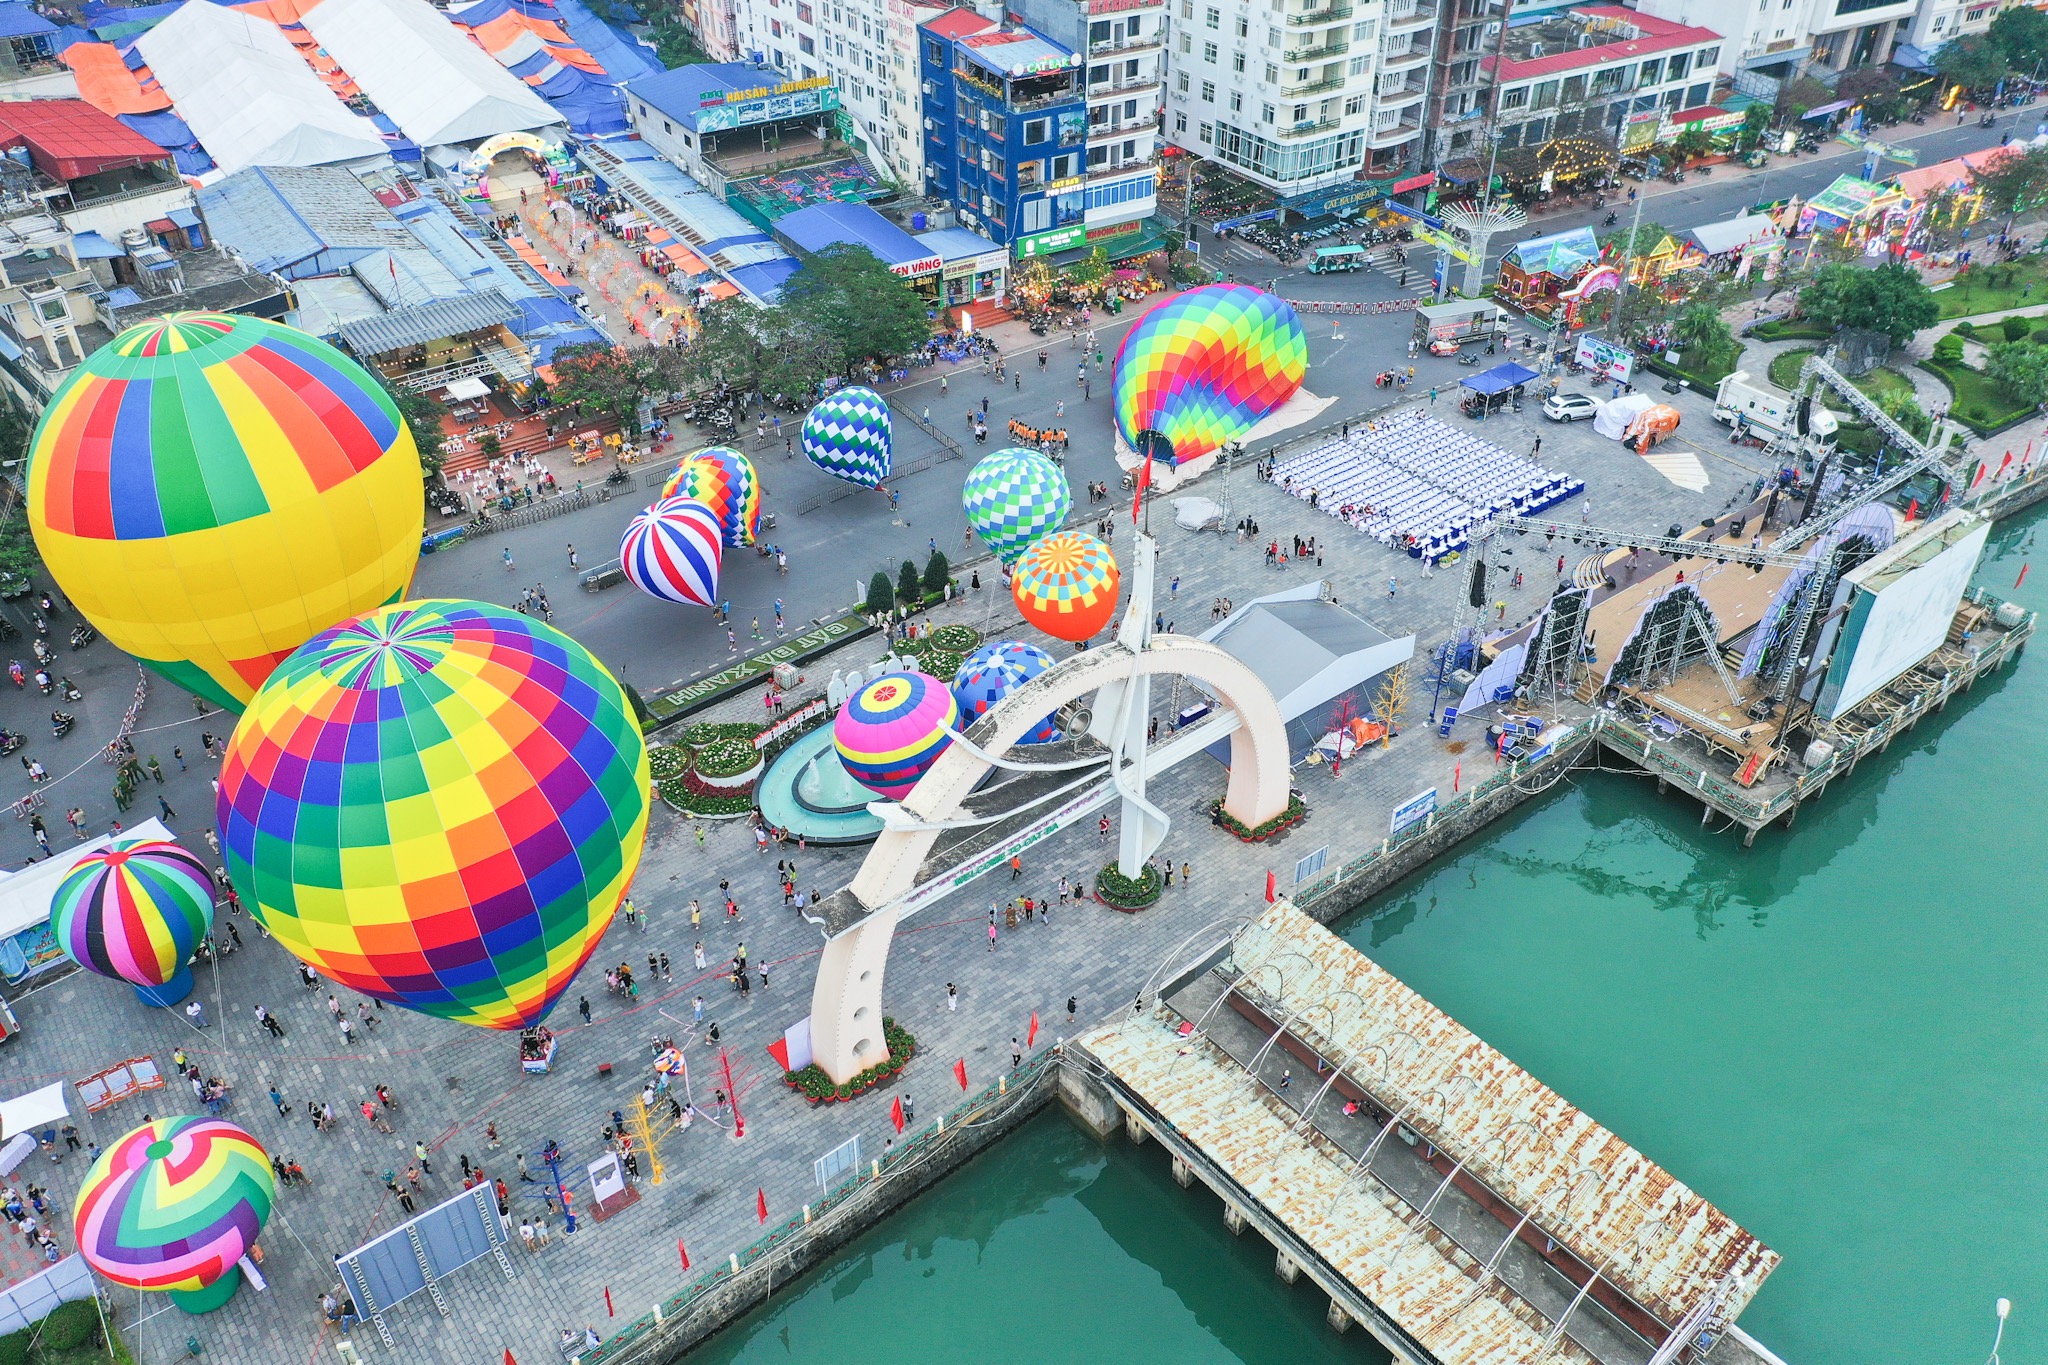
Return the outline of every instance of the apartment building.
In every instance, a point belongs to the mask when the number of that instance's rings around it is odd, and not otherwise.
[[[1440,15],[1432,36],[1429,95],[1425,108],[1425,164],[1433,168],[1449,161],[1477,156],[1483,139],[1487,81],[1484,59],[1497,51],[1507,13],[1506,0],[1438,0]]]
[[[1538,146],[1552,138],[1583,131],[1601,133],[1627,146],[1626,128],[1633,122],[1656,122],[1660,114],[1706,105],[1712,94],[1725,39],[1713,29],[1665,20],[1616,5],[1578,7],[1507,31],[1500,56],[1481,59],[1493,85],[1493,107],[1502,147]]]
[[[1166,0],[1011,0],[1018,14],[1034,29],[1086,57],[1084,92],[1088,119],[1084,221],[1089,239],[1135,240],[1155,212],[1161,113],[1164,105],[1169,11]]]

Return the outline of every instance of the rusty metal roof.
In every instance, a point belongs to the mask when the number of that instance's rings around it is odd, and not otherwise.
[[[1727,1215],[1309,917],[1282,900],[1242,933],[1234,949],[1240,991],[1404,1117],[1408,1126],[1464,1162],[1467,1170],[1526,1211],[1552,1236],[1665,1322],[1675,1322],[1727,1278],[1723,1310],[1732,1321],[1781,1259]]]
[[[1496,1279],[1481,1288],[1471,1256],[1375,1182],[1354,1178],[1355,1162],[1311,1125],[1296,1133],[1296,1117],[1217,1047],[1198,1038],[1183,1041],[1165,1021],[1148,1020],[1102,1026],[1077,1041],[1261,1205],[1285,1223],[1317,1254],[1445,1365],[1519,1365],[1540,1360],[1567,1365],[1593,1365],[1593,1357],[1567,1336],[1545,1352],[1549,1323]]]

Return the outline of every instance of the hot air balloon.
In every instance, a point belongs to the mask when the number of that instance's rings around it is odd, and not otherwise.
[[[807,458],[820,469],[836,477],[865,488],[876,488],[891,471],[892,424],[889,409],[882,397],[870,388],[856,386],[842,389],[813,406],[803,423],[799,442]]]
[[[1054,665],[1053,657],[1032,644],[1018,641],[1001,641],[982,646],[965,660],[955,674],[952,687],[960,713],[960,726],[965,728],[994,708],[1008,693]],[[1056,716],[1048,715],[1017,741],[1022,744],[1044,743],[1061,738]]]
[[[710,509],[690,498],[679,496],[662,499],[633,518],[622,537],[620,553],[621,567],[627,579],[649,595],[665,601],[709,606],[715,603],[722,556],[719,522]]]
[[[998,450],[978,461],[968,474],[963,491],[963,503],[970,526],[988,549],[1005,565],[1014,565],[1033,541],[1062,525],[1072,506],[1072,496],[1065,475],[1055,463],[1039,452],[1020,448]]]
[[[1212,284],[1181,293],[1152,308],[1132,326],[1116,353],[1113,369],[1113,407],[1121,438],[1136,453],[1175,465],[1204,456],[1239,438],[1295,393],[1303,381],[1307,366],[1306,336],[1292,305],[1269,293],[1246,285]]]
[[[85,970],[131,983],[144,1003],[167,1007],[189,996],[193,980],[187,961],[210,930],[213,911],[213,881],[207,867],[175,842],[130,837],[80,856],[50,899],[54,938],[72,960]]]
[[[958,708],[947,685],[930,675],[914,671],[886,674],[864,685],[846,700],[834,722],[834,745],[849,776],[881,797],[901,801],[949,745],[958,722]]]
[[[112,642],[176,684],[231,710],[240,709],[280,660],[323,628],[394,599],[406,587],[418,558],[423,524],[422,467],[411,433],[382,384],[327,343],[279,324],[245,316],[188,311],[128,328],[88,358],[52,399],[33,436],[28,473],[28,517],[38,548],[63,592]]]
[[[228,745],[217,802],[222,851],[233,880],[282,947],[351,990],[438,1017],[497,1029],[538,1023],[569,985],[610,922],[639,859],[648,815],[649,766],[643,737],[620,684],[588,651],[552,627],[506,608],[474,602],[429,599],[381,609],[322,632],[286,660],[253,699]]]
[[[753,544],[758,531],[761,511],[761,494],[758,476],[750,460],[741,451],[712,445],[684,458],[663,488],[663,499],[680,495],[702,503],[718,517],[724,545],[735,548]]]
[[[113,1283],[137,1289],[167,1291],[176,1306],[194,1315],[222,1306],[234,1295],[241,1278],[237,1262],[253,1248],[272,1208],[275,1187],[269,1155],[256,1139],[238,1125],[218,1118],[190,1115],[150,1120],[112,1143],[89,1168],[76,1200],[74,1230],[79,1252],[94,1271]]]
[[[1078,642],[1090,638],[1111,622],[1116,606],[1121,575],[1109,547],[1094,536],[1076,531],[1059,531],[1032,544],[1013,572],[1012,595],[1026,621],[1058,639]]]

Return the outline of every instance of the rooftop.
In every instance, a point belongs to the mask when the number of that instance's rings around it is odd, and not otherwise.
[[[733,94],[744,93],[766,99],[773,95],[797,93],[787,88],[804,84],[785,80],[782,73],[771,67],[740,62],[693,64],[626,82],[625,90],[633,97],[694,132],[699,128],[699,114],[706,108],[722,106]],[[815,112],[815,104],[801,111],[793,110],[791,116]]]
[[[167,160],[165,150],[80,98],[57,98],[0,103],[0,148],[27,148],[36,168],[59,180],[72,181],[104,171],[140,166]]]
[[[905,265],[931,257],[930,250],[879,212],[862,204],[824,203],[800,209],[781,217],[776,224],[776,232],[801,251],[816,253],[836,244],[847,243],[865,247],[888,266]]]
[[[959,42],[965,56],[977,64],[999,75],[1012,78],[1059,73],[1082,65],[1082,59],[1078,54],[1027,29],[1003,29],[964,37]]]
[[[367,358],[422,345],[427,342],[479,332],[514,323],[520,318],[520,310],[497,289],[433,301],[341,323],[338,329],[341,340],[360,357]]]
[[[1488,57],[1482,65],[1491,72],[1498,61],[1498,81],[1511,82],[1544,75],[1592,69],[1721,40],[1722,35],[1708,28],[1673,22],[1614,4],[1578,7],[1508,31],[1503,58]]]

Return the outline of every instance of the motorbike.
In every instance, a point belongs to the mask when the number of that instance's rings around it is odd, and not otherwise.
[[[60,676],[56,683],[62,700],[75,701],[82,699],[82,691],[66,676]]]
[[[33,643],[33,653],[38,662],[44,664],[50,663],[54,657],[45,641],[38,639]]]
[[[0,757],[9,754],[22,747],[26,741],[25,736],[0,728]]]
[[[39,669],[35,675],[35,682],[42,695],[50,696],[54,689],[54,682],[46,672]]]
[[[1611,227],[1615,225],[1617,221],[1617,214],[1611,210],[1605,216],[1603,220],[1603,226]]]
[[[1909,122],[1916,125],[1924,125],[1927,121],[1925,115],[1917,112],[1909,116]]]
[[[1983,128],[1989,128],[1995,125],[1995,119],[1991,114],[1987,113],[1979,119],[1979,126]]]
[[[60,710],[51,712],[52,737],[63,737],[76,724],[76,718],[71,714]]]
[[[98,638],[98,631],[88,623],[81,621],[72,628],[69,638],[70,648],[74,650],[86,647]]]
[[[615,465],[614,469],[605,477],[605,484],[612,486],[618,486],[630,482],[630,477],[622,467]]]
[[[1473,367],[1477,366],[1481,357],[1476,353],[1471,354],[1462,355],[1457,362],[1460,366],[1469,367]]]

